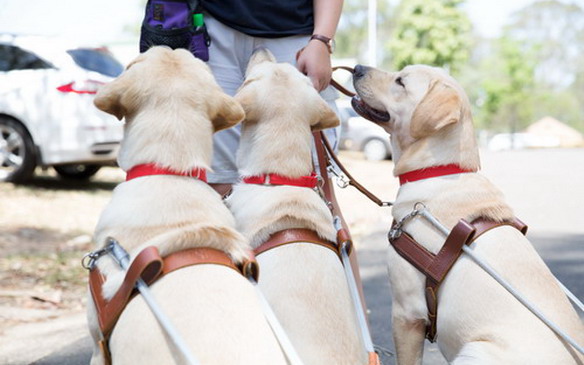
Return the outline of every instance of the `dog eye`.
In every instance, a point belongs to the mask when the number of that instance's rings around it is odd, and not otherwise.
[[[399,77],[395,79],[395,82],[399,85],[403,87],[405,87],[405,84],[403,82],[402,77]]]

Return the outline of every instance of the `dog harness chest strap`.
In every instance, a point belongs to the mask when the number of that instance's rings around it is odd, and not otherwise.
[[[170,175],[190,177],[195,178],[202,181],[207,182],[206,170],[202,168],[195,168],[191,170],[186,172],[178,171],[158,166],[152,163],[147,164],[143,164],[137,165],[133,167],[127,172],[126,181],[129,181],[133,179],[146,176],[159,175]]]
[[[465,169],[456,164],[450,164],[446,165],[435,166],[417,170],[412,171],[399,175],[400,185],[403,185],[409,182],[413,182],[425,179],[436,177],[458,174],[465,173],[477,172],[474,170]]]
[[[334,251],[337,256],[340,255],[338,247],[335,243],[320,238],[317,233],[309,229],[294,228],[280,231],[273,234],[262,244],[254,250],[255,256],[274,248],[289,244],[297,243],[300,242],[316,244]]]
[[[479,218],[470,223],[461,219],[451,231],[439,252],[435,255],[427,250],[404,231],[398,236],[390,237],[389,241],[398,254],[404,258],[418,270],[426,276],[426,285],[425,293],[429,322],[426,328],[426,338],[434,343],[437,333],[437,314],[438,306],[437,293],[441,284],[452,267],[460,256],[464,245],[469,245],[486,232],[492,229],[506,225],[512,226],[525,235],[528,227],[518,219],[507,222],[495,222],[483,218]]]
[[[265,174],[253,176],[248,176],[243,178],[242,181],[247,184],[272,185],[285,185],[301,187],[314,188],[318,185],[318,178],[314,171],[311,175],[294,178],[284,176],[276,174]]]
[[[236,266],[228,255],[222,251],[206,247],[191,248],[173,253],[163,258],[159,254],[157,248],[150,246],[140,252],[132,262],[121,286],[112,298],[108,301],[103,296],[102,290],[105,279],[97,267],[91,269],[89,275],[89,287],[96,310],[102,338],[99,344],[105,357],[109,362],[109,354],[108,341],[116,323],[126,306],[137,292],[135,288],[136,283],[141,277],[149,286],[162,277],[174,271],[185,267],[202,264],[213,264],[228,267],[246,276],[251,275],[257,280],[258,269],[255,260],[248,261],[240,267]]]

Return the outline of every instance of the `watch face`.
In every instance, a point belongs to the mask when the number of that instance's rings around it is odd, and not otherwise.
[[[328,43],[330,52],[331,54],[335,51],[336,47],[336,43],[334,39],[331,39]]]

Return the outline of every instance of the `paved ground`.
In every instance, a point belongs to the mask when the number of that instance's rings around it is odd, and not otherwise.
[[[580,298],[584,298],[584,217],[581,210],[584,205],[584,149],[570,150],[541,150],[492,153],[483,152],[483,173],[499,186],[516,211],[516,215],[531,226],[528,236],[556,276]],[[390,319],[391,301],[384,260],[387,228],[390,222],[390,211],[375,207],[355,192],[347,189],[338,193],[347,219],[353,227],[352,232],[356,239],[374,340],[376,344],[393,351],[390,332],[391,326]],[[58,364],[62,365],[87,364],[90,354],[88,338],[84,334],[84,316],[77,314],[63,317],[45,324],[24,328],[14,328],[15,335],[7,343],[4,339],[0,351],[0,364],[13,365],[30,363],[47,365]],[[372,163],[361,160],[352,155],[344,155],[344,161],[351,172],[372,190],[386,198],[394,198],[398,183],[391,176],[391,162]],[[427,345],[424,364],[446,364],[436,347]],[[383,364],[394,364],[393,358],[384,355]]]

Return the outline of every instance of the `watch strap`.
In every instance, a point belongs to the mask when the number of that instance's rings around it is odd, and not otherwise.
[[[317,34],[313,34],[310,39],[311,40],[315,39],[325,43],[328,49],[330,54],[334,53],[333,52],[332,43],[332,38],[327,37],[323,35]]]

